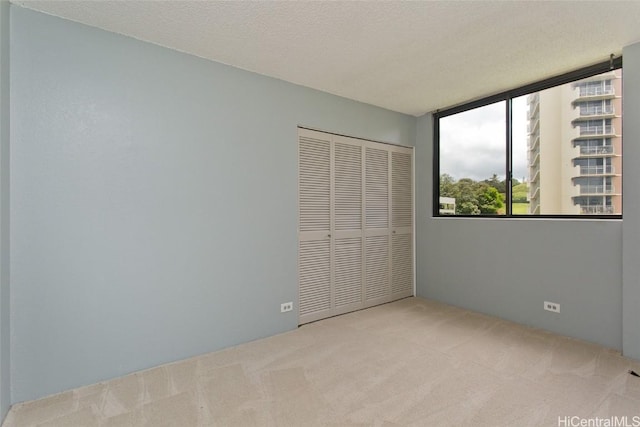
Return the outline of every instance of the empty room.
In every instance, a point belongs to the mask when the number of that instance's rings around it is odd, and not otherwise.
[[[47,426],[640,426],[640,176],[633,159],[640,157],[640,2],[366,1],[72,1],[0,0],[0,424],[6,427]]]

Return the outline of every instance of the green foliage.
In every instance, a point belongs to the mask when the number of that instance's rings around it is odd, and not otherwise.
[[[440,177],[440,196],[447,197],[455,197],[456,191],[456,182],[454,178],[447,174],[442,174]]]
[[[472,202],[464,202],[459,205],[456,205],[456,214],[469,215],[479,215],[481,212],[477,205]]]
[[[491,179],[477,182],[469,178],[463,178],[457,181],[447,173],[440,176],[440,196],[456,198],[456,214],[468,215],[491,214],[497,214],[504,205],[504,197],[500,192],[498,188],[491,184],[499,185],[500,182],[495,174]]]
[[[527,183],[521,183],[512,186],[512,192],[527,192],[529,187]]]
[[[526,183],[522,183],[512,187],[512,203],[528,203],[528,192],[529,188]]]
[[[497,189],[499,193],[504,194],[506,193],[507,182],[505,178],[505,180],[500,180],[496,174],[494,174],[491,178],[481,181]],[[512,188],[519,185],[523,185],[516,179],[512,177]]]
[[[529,214],[529,203],[512,203],[512,214],[515,215],[525,215]]]
[[[477,200],[481,214],[497,214],[499,209],[504,206],[502,193],[501,195],[497,189],[491,186],[481,183],[477,187]]]
[[[527,203],[527,199],[528,195],[526,192],[521,192],[519,193],[513,193],[512,196],[512,202],[515,203]]]
[[[505,194],[506,192],[506,180],[502,180],[502,181],[499,180],[497,174],[492,174],[494,175],[490,178],[483,181],[482,182],[494,188],[500,193]]]

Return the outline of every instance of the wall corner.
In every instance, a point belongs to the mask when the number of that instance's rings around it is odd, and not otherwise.
[[[9,242],[10,238],[9,219],[9,154],[10,134],[9,130],[10,124],[9,116],[10,112],[9,55],[10,46],[9,41],[10,5],[8,0],[0,0],[0,420],[4,419],[9,409],[11,403],[10,394],[10,302],[9,265]]]
[[[634,184],[640,181],[640,170],[635,165],[635,159],[640,159],[640,145],[631,142],[640,141],[640,123],[632,118],[640,116],[640,42],[623,48],[623,112],[628,119],[623,124],[623,141],[627,142],[624,146],[623,168],[624,172],[624,193],[623,216],[622,249],[623,258],[622,263],[622,325],[623,355],[640,360],[640,294],[640,265],[637,259],[640,248],[640,186]]]

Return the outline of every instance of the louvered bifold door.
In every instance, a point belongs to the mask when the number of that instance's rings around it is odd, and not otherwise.
[[[365,145],[365,285],[364,290],[366,306],[370,306],[389,301],[391,292],[390,283],[390,215],[389,152],[386,146],[371,143]]]
[[[413,240],[412,149],[299,128],[299,324],[302,324],[413,295]]]
[[[363,284],[363,264],[362,219],[363,205],[362,186],[363,182],[362,175],[363,164],[362,145],[361,141],[344,137],[334,136],[334,177],[333,181],[334,205],[333,243],[334,247],[334,314],[340,314],[362,308],[363,300],[362,290]]]
[[[331,208],[331,138],[328,134],[300,129],[299,134],[299,246],[298,250],[299,286],[299,308],[300,324],[330,316],[332,307],[331,274]]]
[[[391,241],[391,287],[393,300],[400,298],[413,295],[413,280],[414,276],[413,261],[413,222],[412,151],[401,147],[394,147],[391,153],[391,174],[392,178],[391,193],[392,228]]]

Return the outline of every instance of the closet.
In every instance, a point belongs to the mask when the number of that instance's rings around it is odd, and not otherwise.
[[[324,318],[412,296],[414,287],[413,250],[413,149],[299,128],[299,228],[298,268],[299,272],[299,325]]]

